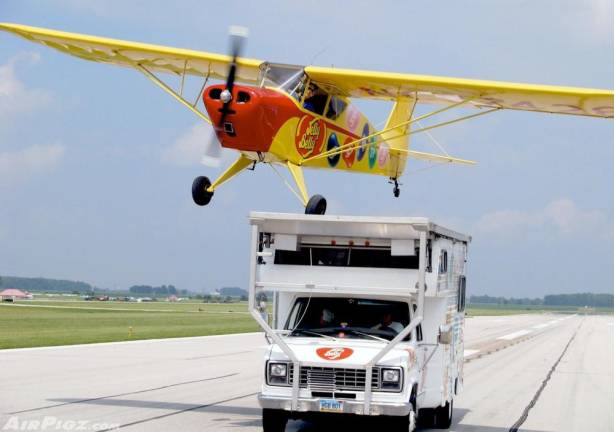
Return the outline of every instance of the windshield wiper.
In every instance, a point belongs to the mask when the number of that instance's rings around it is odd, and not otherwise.
[[[389,342],[389,340],[370,334],[356,330],[350,328],[346,328],[345,331],[348,331],[352,333],[364,336],[369,337],[376,340],[385,342]]]
[[[299,333],[306,334],[317,336],[336,341],[336,338],[335,338],[331,336],[320,333],[315,332],[304,329],[295,329],[288,335],[292,336]]]

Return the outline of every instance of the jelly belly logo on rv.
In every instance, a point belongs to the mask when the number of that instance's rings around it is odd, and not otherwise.
[[[322,147],[326,134],[326,124],[321,120],[307,115],[302,117],[297,128],[295,142],[297,150],[302,157],[307,157],[314,153],[319,153]]]
[[[323,359],[331,361],[341,360],[345,359],[349,357],[353,354],[353,350],[349,348],[339,347],[333,348],[320,348],[316,350],[317,355]]]

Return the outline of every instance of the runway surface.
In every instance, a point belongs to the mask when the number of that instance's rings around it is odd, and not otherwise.
[[[256,399],[262,379],[265,340],[262,334],[237,335],[0,351],[0,430],[18,430],[29,427],[39,430],[107,430],[117,427],[130,431],[219,431],[230,430],[261,431],[260,412]],[[501,432],[508,431],[614,431],[614,316],[571,316],[548,314],[468,318],[465,331],[465,390],[455,401],[453,431]],[[303,422],[290,422],[287,431],[322,430]]]

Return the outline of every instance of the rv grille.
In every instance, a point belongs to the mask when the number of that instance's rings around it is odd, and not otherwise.
[[[353,391],[364,391],[365,385],[366,371],[362,369],[334,368],[317,367],[301,367],[300,372],[300,382],[299,387],[317,391],[326,391],[331,392],[352,390]],[[380,388],[380,373],[379,368],[373,368],[372,383],[372,389],[376,390]],[[293,365],[289,364],[289,383],[293,385]]]

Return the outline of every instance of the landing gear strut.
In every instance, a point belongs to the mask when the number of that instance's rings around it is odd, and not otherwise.
[[[200,206],[204,206],[208,204],[213,196],[214,192],[209,192],[208,189],[211,185],[211,182],[208,177],[203,176],[199,176],[194,179],[192,186],[192,196],[195,203]]]
[[[305,208],[305,214],[321,215],[325,214],[327,205],[326,199],[320,195],[313,195],[309,200]]]

